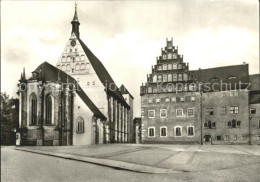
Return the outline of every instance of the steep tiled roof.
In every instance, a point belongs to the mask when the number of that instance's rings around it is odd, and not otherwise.
[[[244,64],[246,65],[239,65],[220,67],[206,69],[194,70],[190,71],[190,73],[193,77],[194,80],[200,82],[204,83],[208,83],[212,84],[218,82],[218,83],[221,81],[223,83],[231,84],[233,89],[234,86],[239,86],[239,82],[244,83],[248,83],[242,85],[242,88],[245,88],[248,84],[249,83],[248,64]]]
[[[133,100],[134,98],[130,93],[125,87],[123,84],[122,84],[119,89],[122,94],[129,94],[130,95]]]
[[[260,90],[256,91],[250,91],[249,97],[250,95],[249,103],[252,104],[260,103]]]
[[[62,83],[69,83],[74,84],[78,82],[72,77],[67,74],[61,70],[52,65],[47,62],[45,62],[38,66],[34,72],[38,73],[40,78],[41,77],[46,81],[56,82],[60,81]],[[90,99],[79,85],[77,84],[76,92],[83,101],[89,108],[94,114],[94,116],[106,120],[106,118],[101,112]]]
[[[251,90],[260,90],[260,74],[256,74],[252,75],[249,75],[250,89]]]
[[[124,99],[118,88],[110,75],[106,69],[96,56],[92,53],[90,49],[84,44],[82,40],[79,39],[79,41],[83,49],[91,64],[100,80],[104,85],[107,85],[106,91],[111,94],[118,98],[122,104],[129,108],[129,106]]]

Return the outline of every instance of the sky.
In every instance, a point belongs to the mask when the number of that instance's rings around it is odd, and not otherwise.
[[[80,23],[80,37],[104,65],[118,86],[124,84],[134,98],[134,116],[140,116],[141,105],[140,96],[140,85],[146,81],[146,75],[151,73],[151,66],[156,64],[156,57],[160,56],[161,48],[166,46],[166,38],[173,39],[173,44],[178,47],[179,51],[184,57],[184,62],[189,62],[190,70],[243,64],[243,62],[249,63],[249,74],[259,74],[259,0],[170,0],[162,1],[158,0],[148,1],[142,1],[77,1],[78,13]],[[71,34],[71,23],[74,13],[75,1],[1,1],[1,91],[6,92],[12,97],[18,97],[16,93],[18,89],[17,84],[24,66],[27,78],[31,76],[31,72],[40,64],[47,61],[55,66]]]

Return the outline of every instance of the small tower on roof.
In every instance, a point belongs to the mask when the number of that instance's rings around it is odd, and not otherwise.
[[[75,2],[75,11],[73,19],[71,23],[72,25],[72,30],[71,34],[74,33],[75,33],[75,35],[79,38],[80,33],[79,32],[79,26],[80,24],[77,13],[77,5]]]

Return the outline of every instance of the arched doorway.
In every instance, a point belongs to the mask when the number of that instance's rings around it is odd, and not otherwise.
[[[211,135],[207,134],[204,136],[204,144],[211,144]]]

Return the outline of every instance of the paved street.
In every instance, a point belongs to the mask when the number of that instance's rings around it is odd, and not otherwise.
[[[104,159],[109,159],[115,161],[122,161],[131,163],[174,169],[178,172],[167,174],[151,174],[134,172],[116,169],[88,163],[37,154],[15,150],[15,147],[2,147],[1,165],[2,169],[1,171],[2,181],[94,181],[192,181],[260,181],[260,146],[212,146],[158,145],[149,145],[111,144],[109,145],[102,145],[78,147],[26,147],[34,149],[57,152]]]

